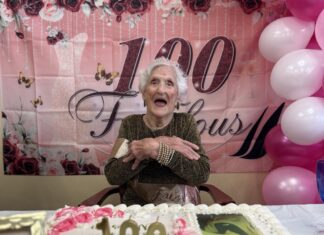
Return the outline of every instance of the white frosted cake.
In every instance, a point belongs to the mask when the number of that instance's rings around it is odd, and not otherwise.
[[[271,212],[269,209],[260,205],[254,205],[240,204],[242,205],[231,204],[224,206],[216,204],[209,206],[203,204],[196,206],[189,204],[184,206],[161,204],[156,206],[149,204],[142,207],[138,205],[128,206],[122,204],[117,206],[108,205],[101,207],[97,206],[87,207],[67,207],[57,210],[53,216],[47,222],[47,226],[46,230],[48,235],[112,235],[153,235],[157,234],[176,235],[198,235],[221,234],[260,235],[288,235],[288,232]],[[165,229],[165,233],[161,230]]]

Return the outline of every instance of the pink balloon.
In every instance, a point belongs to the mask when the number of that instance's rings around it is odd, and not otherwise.
[[[292,166],[284,166],[271,171],[266,177],[263,183],[262,192],[264,200],[267,204],[273,205],[290,204],[310,204],[318,202],[318,194],[316,178],[316,174],[310,171],[303,168]]]
[[[304,49],[308,44],[311,38],[314,33],[315,27],[315,23],[301,20],[296,17],[291,16],[277,19],[265,27],[260,36],[258,44],[259,50],[263,57],[272,62],[276,62],[282,57],[290,52],[300,49]]]
[[[279,124],[270,130],[265,139],[265,149],[269,156],[273,161],[276,166],[295,166],[302,167],[315,172],[316,170],[316,161],[321,158],[324,158],[324,141],[316,144],[310,145],[305,146],[296,144],[290,141],[283,133]]]
[[[324,73],[322,66],[324,55],[321,50],[302,49],[300,50],[296,50],[289,53],[280,58],[273,67],[271,72],[270,79],[270,84],[274,92],[279,96],[289,100],[295,100],[306,97],[310,96],[316,92],[322,85]]]
[[[320,142],[324,140],[324,98],[314,97],[304,97],[306,98],[299,99],[290,104],[283,112],[281,119],[281,127],[284,135],[288,137],[290,141],[300,145],[312,145]]]
[[[324,0],[286,0],[286,3],[287,7],[294,16],[307,21],[315,21],[320,13],[323,8],[324,10]]]
[[[324,50],[324,10],[322,10],[322,11],[318,17],[316,22],[315,29],[315,34],[316,40],[320,47],[320,48]]]

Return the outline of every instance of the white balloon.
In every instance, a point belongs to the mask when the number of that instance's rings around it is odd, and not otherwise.
[[[314,32],[315,28],[315,23],[311,21],[304,21],[292,16],[290,17],[286,17],[280,18],[272,22],[267,26],[265,27],[260,36],[259,41],[259,49],[261,53],[266,59],[270,61],[275,62],[284,55],[292,51],[306,48]]]
[[[281,120],[281,127],[284,134],[289,140],[297,144],[302,145],[311,145],[319,142],[324,139],[324,99],[317,97],[307,97],[298,100],[290,104],[287,108],[283,113]]]
[[[285,55],[277,61],[272,70],[270,78],[271,87],[278,96],[285,98],[289,100],[294,100],[310,96],[320,89],[322,85],[323,75],[324,72],[322,68],[322,59],[318,55],[317,50],[304,49],[300,50],[294,51]]]

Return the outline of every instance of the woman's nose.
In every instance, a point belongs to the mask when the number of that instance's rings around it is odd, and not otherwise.
[[[160,83],[158,86],[158,89],[156,89],[160,92],[164,92],[165,90],[165,84],[164,83]]]

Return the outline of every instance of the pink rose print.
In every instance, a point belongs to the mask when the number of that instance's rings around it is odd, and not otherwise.
[[[85,171],[86,173],[86,175],[99,175],[100,173],[100,169],[93,164],[91,163],[89,164],[84,164],[82,167],[82,171]]]
[[[45,169],[47,173],[47,175],[53,175],[51,176],[60,175],[64,175],[65,171],[61,164],[60,163],[53,160],[48,160],[50,161],[46,161],[45,168]]]
[[[121,22],[121,16],[124,12],[128,12],[131,14],[142,14],[146,11],[149,10],[150,4],[152,4],[152,0],[110,0],[109,4],[108,4],[110,9],[117,15],[116,20],[117,22]]]
[[[9,141],[5,140],[3,142],[3,147],[4,165],[5,167],[14,161],[19,155],[19,150],[15,144],[11,144]]]
[[[33,16],[37,16],[42,8],[43,8],[44,4],[42,0],[27,0],[25,7],[25,11],[26,15]]]
[[[6,4],[1,4],[0,7],[0,14],[4,21],[11,22],[14,20],[13,10],[12,12],[12,10],[8,8]]]
[[[182,0],[183,3],[186,8],[190,11],[191,11],[196,14],[196,13],[201,12],[207,12],[209,10],[210,6],[210,0]]]
[[[246,14],[250,14],[256,10],[260,9],[262,4],[262,1],[260,0],[240,0],[240,3],[243,10]]]
[[[111,25],[113,17],[116,17],[116,22],[121,22],[123,13],[128,13],[136,16],[127,16],[126,21],[132,29],[144,13],[150,10],[152,4],[155,4],[157,10],[163,9],[164,13],[162,15],[162,23],[171,15],[177,15],[184,16],[184,7],[190,12],[196,14],[200,12],[207,12],[210,8],[210,4],[211,0],[4,0],[0,4],[0,13],[2,21],[2,27],[7,27],[11,22],[15,21],[16,28],[15,33],[18,38],[23,39],[25,38],[25,28],[30,32],[30,27],[23,22],[29,18],[22,14],[18,10],[24,9],[26,16],[39,16],[44,20],[52,22],[56,22],[62,20],[65,11],[77,12],[81,10],[87,17],[95,10],[103,10],[103,17],[109,26]],[[260,8],[261,2],[266,0],[236,0],[241,3],[242,7],[246,13],[251,13],[252,11]],[[59,41],[63,39],[48,34],[47,41],[49,45],[54,45]]]
[[[161,9],[168,12],[173,12],[171,11],[180,12],[184,9],[183,8],[181,0],[156,0],[155,3],[155,5],[157,9]]]
[[[109,2],[109,6],[112,11],[117,15],[116,20],[117,22],[121,22],[121,14],[125,12],[127,9],[127,1],[125,0],[112,0]]]
[[[65,174],[68,175],[77,175],[81,174],[79,172],[79,167],[76,161],[72,160],[73,161],[67,160],[63,160],[62,159],[61,164],[63,167],[65,171]]]
[[[57,29],[56,28],[52,28],[50,29],[49,30],[48,34],[47,38],[46,38],[49,45],[54,45],[58,42],[64,39],[65,37],[63,33]]]
[[[58,41],[56,37],[53,37],[47,36],[47,38],[46,38],[49,45],[55,45]]]
[[[15,13],[18,12],[19,9],[25,4],[25,0],[6,0],[5,2],[6,6],[10,9]]]
[[[40,17],[45,20],[53,22],[56,22],[62,19],[64,15],[63,10],[64,8],[59,7],[56,3],[55,0],[44,0],[44,6],[39,13]]]
[[[80,8],[81,4],[86,0],[57,0],[57,4],[62,7],[63,7],[67,10],[68,10],[72,12],[78,12]]]
[[[33,158],[21,157],[19,157],[15,159],[15,161],[8,166],[8,174],[27,175],[39,175],[39,163],[37,159]]]
[[[148,10],[149,10],[150,5],[152,2],[152,0],[130,0],[129,3],[128,8],[128,12],[132,14],[139,13],[143,13]]]

